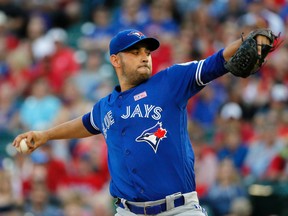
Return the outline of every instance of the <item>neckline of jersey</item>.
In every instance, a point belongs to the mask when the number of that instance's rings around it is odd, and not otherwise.
[[[122,97],[122,100],[125,100],[130,94],[136,90],[138,86],[136,86],[123,92],[118,91],[120,90],[120,86],[118,84],[114,89],[111,95],[110,102],[109,104],[111,104],[115,102],[119,97]]]

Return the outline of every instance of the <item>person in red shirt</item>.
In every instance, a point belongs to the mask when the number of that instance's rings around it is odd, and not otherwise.
[[[43,44],[51,43],[48,45],[53,47],[48,54],[47,52],[44,56],[40,56],[40,58],[36,64],[34,69],[34,73],[37,76],[46,76],[48,79],[53,93],[59,94],[62,87],[65,81],[70,77],[75,74],[79,71],[80,65],[77,61],[75,57],[75,53],[73,49],[66,45],[65,43],[67,36],[66,32],[60,28],[55,28],[48,31],[45,37],[41,39]],[[35,54],[37,49],[41,49],[41,40],[39,45],[35,44]]]

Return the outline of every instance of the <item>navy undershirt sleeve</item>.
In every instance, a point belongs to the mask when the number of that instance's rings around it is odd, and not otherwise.
[[[95,134],[99,134],[102,133],[98,130],[97,130],[91,125],[90,118],[91,113],[90,112],[88,113],[84,115],[83,114],[82,120],[84,127],[91,133],[97,135]]]

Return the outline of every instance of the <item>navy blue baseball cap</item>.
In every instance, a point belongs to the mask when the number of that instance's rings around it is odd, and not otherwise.
[[[120,31],[117,35],[114,36],[110,42],[109,48],[110,50],[110,55],[116,54],[127,49],[140,42],[141,42],[145,43],[150,51],[153,51],[157,49],[160,45],[159,41],[156,39],[151,37],[147,37],[141,32],[137,30],[133,29],[129,29],[129,30]]]

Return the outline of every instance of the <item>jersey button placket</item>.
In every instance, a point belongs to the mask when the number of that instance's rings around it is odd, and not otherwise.
[[[126,132],[124,128],[121,133],[122,136],[125,136]]]
[[[122,105],[122,101],[123,97],[121,94],[118,99],[119,99],[118,102],[118,106],[120,109]]]

